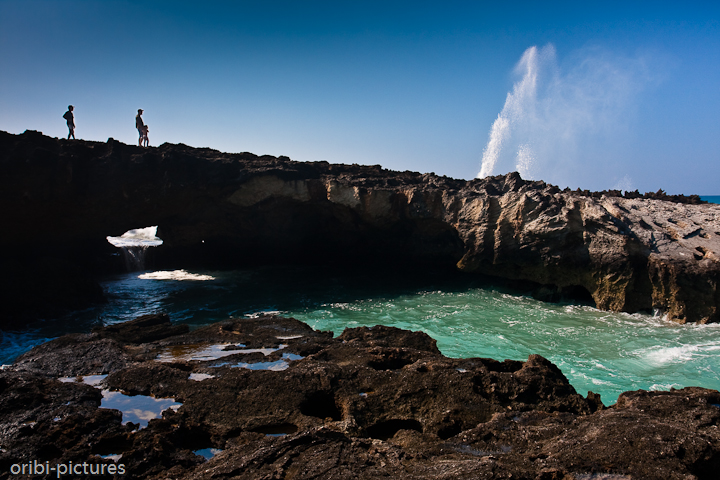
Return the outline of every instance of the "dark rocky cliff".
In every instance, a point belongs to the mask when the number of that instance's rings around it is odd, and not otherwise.
[[[0,188],[2,215],[8,233],[1,237],[2,246],[14,255],[5,270],[27,271],[28,263],[36,263],[33,274],[63,261],[89,273],[115,268],[109,260],[114,249],[104,237],[155,224],[164,244],[153,252],[156,267],[212,266],[228,268],[251,264],[288,262],[377,263],[455,265],[464,271],[538,284],[537,295],[551,300],[565,293],[590,295],[600,309],[632,312],[659,308],[676,322],[720,322],[720,206],[687,204],[658,200],[564,191],[543,182],[526,182],[516,174],[467,181],[427,174],[389,171],[377,166],[293,162],[289,158],[226,153],[171,144],[145,149],[110,140],[106,143],[58,140],[30,131],[18,136],[0,132]],[[18,300],[43,290],[30,280],[5,284]],[[76,296],[94,300],[97,292],[81,288],[85,279],[78,273]]]
[[[96,329],[90,334],[69,334],[37,347],[0,372],[0,479],[18,477],[9,473],[32,460],[51,465],[86,464],[124,467],[127,478],[166,479],[472,479],[582,480],[587,479],[714,479],[720,467],[720,392],[696,387],[660,392],[637,391],[622,393],[615,405],[605,408],[598,394],[579,395],[558,368],[540,355],[530,355],[526,362],[480,358],[454,359],[441,355],[434,340],[423,333],[382,326],[347,329],[338,337],[314,330],[297,320],[275,317],[222,321],[188,333],[185,325],[173,325],[166,315],[148,315],[129,322]],[[148,395],[178,403],[161,414]],[[215,448],[215,457],[207,461],[199,452]],[[128,394],[119,405],[107,401]]]

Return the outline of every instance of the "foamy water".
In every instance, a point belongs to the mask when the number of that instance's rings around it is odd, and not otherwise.
[[[613,404],[620,392],[637,389],[658,390],[696,385],[720,390],[720,370],[717,365],[720,354],[720,325],[679,325],[668,322],[660,316],[603,312],[588,306],[547,304],[488,285],[470,275],[450,276],[416,273],[347,273],[330,269],[268,267],[234,272],[186,272],[191,275],[214,277],[207,281],[153,279],[153,271],[109,277],[103,284],[109,303],[52,321],[47,321],[34,330],[3,333],[0,362],[7,363],[36,344],[69,331],[89,331],[93,326],[121,322],[143,314],[166,311],[174,322],[187,324],[194,328],[232,317],[257,316],[258,312],[271,312],[294,317],[320,330],[330,330],[338,334],[345,328],[381,324],[425,332],[437,340],[440,349],[446,356],[526,360],[529,354],[538,353],[554,361],[582,396],[590,390],[601,395],[606,404]],[[212,351],[174,352],[178,355],[207,356],[241,353],[221,350],[226,346],[218,346]],[[258,365],[254,368],[286,368],[287,361],[273,365]]]
[[[190,273],[183,269],[179,270],[171,271],[161,271],[145,273],[138,276],[139,279],[156,280],[192,281],[207,281],[214,280],[215,277],[208,275],[196,274]]]
[[[367,301],[327,304],[315,309],[288,313],[318,329],[339,331],[345,326],[371,325],[377,323],[424,331],[437,340],[441,352],[452,357],[486,357],[498,359],[524,360],[532,353],[541,354],[558,365],[579,393],[584,395],[589,391],[601,394],[604,402],[613,403],[621,392],[631,390],[666,390],[672,387],[697,386],[720,389],[720,369],[716,366],[720,347],[720,325],[677,325],[649,315],[608,313],[589,307],[545,304],[526,297],[518,297],[489,290],[474,289],[464,292],[422,292],[385,301]]]

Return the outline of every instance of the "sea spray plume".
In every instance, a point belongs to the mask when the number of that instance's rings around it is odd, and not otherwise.
[[[550,55],[554,56],[554,46],[545,46],[539,53],[537,46],[529,47],[523,54],[515,70],[522,73],[522,78],[513,86],[513,91],[508,93],[504,107],[493,124],[490,132],[488,144],[484,150],[481,169],[477,177],[485,177],[492,174],[501,152],[504,144],[510,136],[512,126],[526,114],[532,114],[531,110],[536,103],[539,60],[541,56]]]
[[[649,73],[647,57],[638,56],[633,58],[615,54],[596,47],[586,47],[570,53],[560,69],[553,45],[540,48],[533,46],[525,51],[515,68],[519,78],[507,96],[504,107],[491,127],[488,144],[484,149],[479,177],[516,170],[525,178],[541,179],[560,186],[606,188],[616,183],[628,166],[627,151],[624,147],[631,138],[636,104],[633,97],[652,79]]]
[[[633,182],[630,176],[626,174],[612,187],[613,189],[627,192],[632,191],[634,186]]]
[[[532,148],[528,144],[524,144],[519,147],[517,154],[517,170],[523,179],[533,179],[534,155]]]

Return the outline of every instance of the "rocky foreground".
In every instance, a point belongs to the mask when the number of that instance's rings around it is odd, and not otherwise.
[[[21,463],[121,465],[127,478],[242,479],[496,479],[711,479],[720,471],[720,392],[693,387],[667,392],[626,392],[608,409],[595,394],[579,396],[558,368],[547,360],[534,354],[526,362],[444,358],[434,340],[425,334],[381,326],[347,329],[339,336],[315,331],[297,320],[274,317],[228,320],[188,333],[186,326],[173,326],[165,315],[155,315],[81,334],[66,335],[33,349],[0,373],[0,478],[16,478],[9,473]],[[177,404],[143,425],[128,420],[133,401],[146,396],[174,399]],[[101,407],[116,391],[131,396],[125,412]]]
[[[661,310],[674,322],[720,322],[720,205],[697,204],[698,198],[645,195],[562,190],[541,181],[525,181],[516,173],[467,181],[427,174],[390,171],[379,166],[341,165],[324,162],[295,162],[287,157],[257,156],[249,153],[233,154],[167,143],[157,148],[140,148],[109,139],[107,143],[58,140],[30,131],[18,136],[0,132],[0,212],[8,231],[0,239],[5,254],[0,290],[13,299],[0,314],[0,326],[24,323],[23,315],[41,317],[54,314],[60,306],[71,310],[102,299],[102,290],[91,280],[94,273],[111,271],[114,250],[104,238],[155,224],[165,244],[152,251],[156,268],[238,268],[253,264],[284,263],[322,263],[345,266],[375,262],[402,268],[403,263],[433,265],[534,284],[536,298],[551,300],[569,296],[588,299],[601,309],[630,312]]]

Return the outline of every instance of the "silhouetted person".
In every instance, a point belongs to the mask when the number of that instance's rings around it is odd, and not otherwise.
[[[143,128],[143,133],[142,142],[143,146],[148,147],[149,147],[149,140],[148,136],[149,128],[147,125],[144,125]]]
[[[138,109],[138,113],[136,117],[136,128],[138,129],[139,135],[139,146],[143,146],[143,140],[145,136],[145,132],[144,131],[145,125],[141,116],[143,112],[143,110],[142,109]]]
[[[72,138],[75,139],[74,131],[75,127],[74,120],[74,116],[73,112],[74,108],[72,105],[68,105],[68,110],[63,116],[64,119],[66,119],[69,130],[68,139]]]

